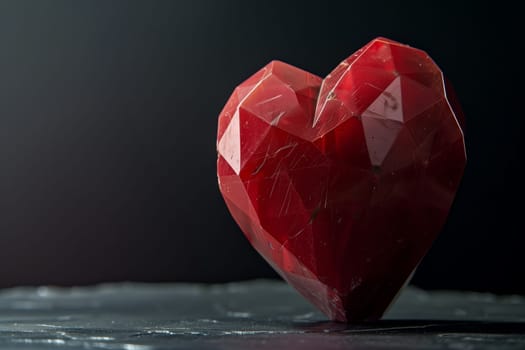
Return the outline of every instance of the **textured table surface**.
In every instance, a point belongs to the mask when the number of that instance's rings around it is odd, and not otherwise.
[[[250,348],[273,349],[282,348],[293,349],[525,349],[525,298],[517,296],[495,296],[488,294],[449,292],[426,292],[412,287],[406,288],[382,321],[349,325],[329,322],[284,283],[272,281],[253,281],[220,285],[168,284],[118,284],[68,289],[61,289],[44,287],[11,289],[0,291],[0,349],[189,349],[245,349]]]

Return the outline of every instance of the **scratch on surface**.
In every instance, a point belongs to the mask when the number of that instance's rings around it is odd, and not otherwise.
[[[266,150],[265,154],[263,158],[263,160],[259,166],[252,172],[252,175],[256,175],[262,168],[265,164],[269,157],[269,154],[270,144],[269,144]]]
[[[355,98],[358,93],[361,89],[361,86],[359,86],[352,92],[351,97],[354,98]]]
[[[277,184],[279,178],[278,176],[280,172],[280,167],[278,166],[276,170],[272,176],[274,178],[273,183],[271,189],[269,193],[269,197],[271,197],[274,191]]]
[[[305,230],[307,225],[306,224],[303,228],[291,236],[286,239],[281,245],[281,248],[285,247],[286,244],[291,240],[296,238],[302,234]]]
[[[287,113],[284,111],[282,112],[281,112],[274,118],[272,120],[270,124],[273,126],[279,125],[278,124],[279,122],[282,116],[283,116]]]
[[[304,227],[296,233],[288,238],[288,240],[294,239],[298,237],[301,233],[305,231],[306,227],[306,226]]]
[[[297,157],[291,162],[290,169],[295,169],[298,164],[299,164],[301,160],[306,158],[307,157],[303,154],[301,154]]]
[[[364,84],[369,86],[379,91],[383,91],[384,90],[379,87],[375,85],[368,82],[367,82],[365,83]]]
[[[266,162],[268,158],[269,157],[264,157],[263,161],[260,164],[252,173],[251,175],[256,175],[259,171],[260,173],[260,171]]]
[[[325,193],[324,208],[327,208],[328,202],[328,191],[327,189]]]
[[[290,149],[290,151],[285,156],[281,158],[277,164],[273,173],[267,178],[274,178],[273,183],[271,189],[269,193],[269,197],[271,197],[274,191],[277,184],[280,172],[282,171],[281,166],[284,160],[285,159],[289,157],[293,152],[296,147],[297,147],[298,143],[292,143],[287,145],[280,148],[271,155],[270,157],[274,157],[283,150]]]
[[[284,214],[285,214],[285,216],[288,211],[290,205],[291,199],[291,195],[290,195],[292,184],[293,183],[289,182],[288,185],[285,195],[283,199],[282,203],[278,216],[281,216],[283,211],[286,205],[286,210]]]
[[[284,214],[285,216],[288,212],[292,201],[292,197],[290,196],[288,200],[288,205],[287,203],[286,209]]]
[[[298,143],[295,142],[281,147],[271,154],[270,154],[269,150],[270,146],[269,144],[268,146],[262,161],[259,165],[252,173],[252,175],[256,175],[259,171],[260,172],[263,167],[269,158],[274,158],[281,152],[287,149],[291,149],[290,150],[283,158],[283,159],[289,157],[293,152],[296,147],[297,147]],[[282,158],[277,165],[276,170],[272,176],[273,177],[276,173],[280,172],[280,166],[282,162]]]
[[[384,106],[386,112],[386,109],[396,110],[398,107],[398,102],[394,95],[391,93],[387,91],[382,89],[375,85],[367,82],[366,85],[371,87],[377,90],[382,91],[380,95],[382,95],[386,97],[384,101]],[[378,115],[383,116],[382,115],[378,113],[373,113]]]
[[[270,102],[279,98],[283,95],[281,94],[278,95],[270,98],[269,98],[258,103],[255,105],[257,106]]]
[[[274,157],[279,153],[284,150],[288,149],[292,148],[291,149],[285,157],[285,158],[290,156],[294,149],[297,147],[298,143],[296,141],[295,143],[291,143],[287,145],[283,146],[275,151],[273,155],[272,156]]]

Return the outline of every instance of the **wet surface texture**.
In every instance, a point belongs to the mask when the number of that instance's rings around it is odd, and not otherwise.
[[[168,284],[120,284],[68,289],[46,288],[20,288],[0,291],[0,348],[19,349],[164,349],[243,349],[250,348],[273,349],[280,348],[297,349],[525,349],[525,298],[517,296],[495,296],[488,294],[449,292],[426,292],[410,287],[405,290],[382,321],[349,325],[329,322],[284,283],[271,281],[253,281],[220,285]]]

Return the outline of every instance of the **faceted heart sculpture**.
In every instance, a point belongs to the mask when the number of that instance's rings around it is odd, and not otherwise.
[[[279,274],[331,319],[341,321],[371,320],[380,318],[428,250],[444,224],[463,173],[466,157],[460,110],[440,70],[425,52],[384,38],[377,38],[338,65],[325,79],[278,61],[273,61],[236,88],[219,117],[217,142],[218,156],[217,170],[220,190],[232,215],[251,243]]]

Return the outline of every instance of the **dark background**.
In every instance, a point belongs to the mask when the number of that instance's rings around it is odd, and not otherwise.
[[[413,283],[428,288],[461,288],[502,292],[525,293],[524,277],[523,178],[521,171],[523,112],[512,104],[519,100],[514,74],[519,62],[504,55],[512,49],[502,44],[494,33],[493,13],[485,2],[406,2],[348,1],[343,2],[153,1],[0,1],[0,287],[30,284],[82,284],[121,280],[158,281],[220,281],[277,276],[249,245],[229,215],[217,188],[215,139],[217,116],[234,87],[272,59],[280,59],[324,77],[337,63],[376,36],[386,36],[426,50],[453,82],[466,113],[468,164],[461,188],[445,229],[416,273]]]

